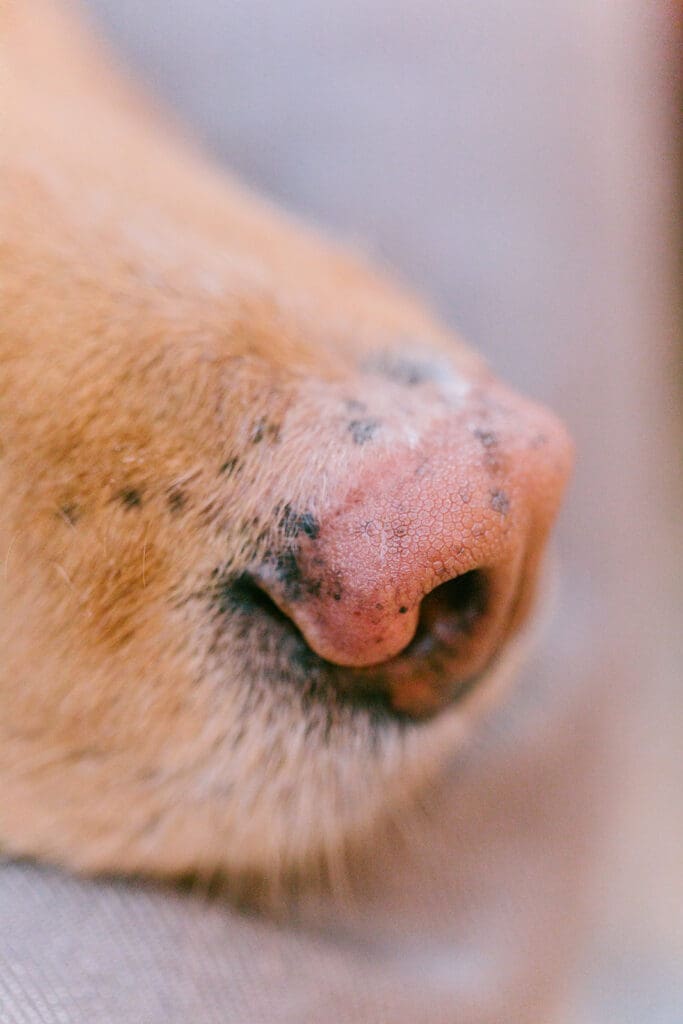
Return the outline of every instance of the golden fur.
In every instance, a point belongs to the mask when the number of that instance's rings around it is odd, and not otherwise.
[[[457,379],[487,384],[486,368],[411,298],[350,256],[313,235],[215,169],[111,72],[79,20],[45,0],[2,5],[0,17],[0,621],[0,843],[13,852],[42,856],[88,870],[117,869],[169,873],[196,870],[285,872],[363,832],[385,807],[409,797],[466,727],[472,705],[465,700],[433,722],[406,727],[344,701],[322,670],[310,670],[294,639],[260,622],[229,585],[257,554],[276,544],[285,508],[319,514],[339,479],[361,471],[364,449],[342,444],[344,403],[378,403],[389,416],[399,388],[363,366],[370,351],[401,360],[416,344]],[[435,415],[429,402],[418,414],[428,427]],[[389,447],[402,436],[399,421],[384,443]]]

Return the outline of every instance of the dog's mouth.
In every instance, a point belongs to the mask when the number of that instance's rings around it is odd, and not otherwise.
[[[473,570],[438,587],[423,600],[416,632],[407,647],[396,656],[378,665],[362,668],[335,665],[312,650],[297,627],[247,572],[222,585],[223,603],[221,611],[235,613],[241,621],[241,630],[270,636],[269,649],[279,649],[278,668],[297,682],[302,676],[329,684],[343,703],[404,724],[428,721],[446,706],[457,702],[485,680],[500,658],[509,630],[503,630],[500,645],[487,651],[484,661],[476,657],[470,660],[473,671],[462,673],[462,649],[477,649],[478,635],[485,626],[491,588],[490,578],[484,570]],[[508,614],[511,622],[518,603],[515,599]]]

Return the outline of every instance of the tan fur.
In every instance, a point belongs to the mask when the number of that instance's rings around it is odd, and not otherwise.
[[[335,480],[359,471],[364,455],[341,444],[340,402],[361,398],[395,406],[395,392],[358,368],[369,352],[409,352],[416,342],[448,367],[455,381],[486,382],[486,368],[413,300],[357,261],[311,234],[209,165],[110,70],[77,19],[47,2],[4,3],[0,17],[0,578],[0,842],[11,851],[49,857],[84,869],[282,871],[363,832],[385,806],[407,797],[464,730],[471,711],[466,701],[431,724],[407,731],[345,703],[327,681],[293,668],[286,640],[216,611],[218,579],[240,571],[271,544],[283,505],[321,510]]]

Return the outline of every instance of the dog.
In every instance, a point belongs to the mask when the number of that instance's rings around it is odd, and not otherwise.
[[[0,729],[0,842],[4,849],[88,872],[133,872],[174,878],[186,873],[306,878],[348,848],[369,843],[382,822],[404,812],[498,699],[514,674],[531,627],[544,552],[572,464],[572,442],[555,416],[499,383],[481,360],[410,295],[341,247],[321,238],[216,168],[113,70],[72,11],[45,0],[33,0],[1,9],[0,332],[0,691],[4,708]]]

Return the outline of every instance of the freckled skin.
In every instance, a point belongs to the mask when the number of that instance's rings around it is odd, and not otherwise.
[[[239,458],[235,456],[227,460],[221,464],[219,471],[220,475],[225,474],[229,475],[233,473],[237,473],[241,468],[241,464]]]
[[[11,853],[48,858],[80,869],[172,874],[189,871],[270,876],[307,871],[315,859],[368,837],[386,811],[410,800],[452,751],[479,710],[473,676],[522,620],[569,463],[568,441],[554,418],[499,386],[479,358],[410,295],[242,188],[151,115],[146,102],[116,76],[71,13],[46,0],[0,5],[0,435],[0,703],[0,845]],[[432,715],[465,689],[473,696],[417,727],[411,717]],[[459,590],[453,576],[482,571]]]
[[[510,508],[510,501],[505,491],[499,490],[491,491],[491,507],[502,515],[507,515]]]
[[[74,526],[80,517],[80,509],[74,504],[68,503],[70,504],[63,505],[59,510],[58,514],[67,525]]]
[[[283,511],[280,523],[281,528],[286,538],[295,538],[302,533],[314,540],[318,537],[320,529],[320,524],[311,512],[297,512],[288,505],[286,505]]]
[[[172,490],[168,496],[168,507],[173,514],[179,514],[185,506],[186,502],[186,495],[180,490]]]
[[[349,431],[355,444],[362,445],[371,442],[377,433],[381,428],[381,422],[377,420],[369,419],[363,420],[352,420],[349,424]]]
[[[124,506],[129,509],[138,508],[142,505],[142,494],[137,488],[125,488],[119,495],[119,499]]]
[[[496,429],[472,429],[468,406],[450,418],[432,419],[429,405],[414,404],[414,428],[421,438],[414,450],[398,446],[373,453],[366,447],[350,488],[345,480],[330,490],[315,547],[316,568],[310,564],[314,546],[301,543],[297,559],[298,591],[296,604],[261,570],[260,577],[275,599],[292,617],[314,651],[335,664],[363,666],[390,660],[407,646],[416,630],[422,598],[445,580],[477,568],[488,569],[494,591],[492,618],[486,623],[486,640],[473,636],[470,651],[461,650],[457,670],[465,678],[481,670],[517,620],[518,609],[529,601],[541,552],[555,513],[568,465],[566,453],[551,461],[527,443],[542,427],[549,433],[558,429],[548,412],[521,399],[499,384],[491,384],[491,394],[500,398],[505,411],[494,414]],[[482,454],[482,434],[486,452],[495,444],[510,465],[503,489],[491,490],[489,468]],[[340,601],[330,601],[326,578],[340,579],[344,593]],[[322,577],[322,584],[302,600],[301,580]],[[428,453],[429,475],[415,476],[415,465]],[[523,560],[528,567],[520,590],[519,571]]]

